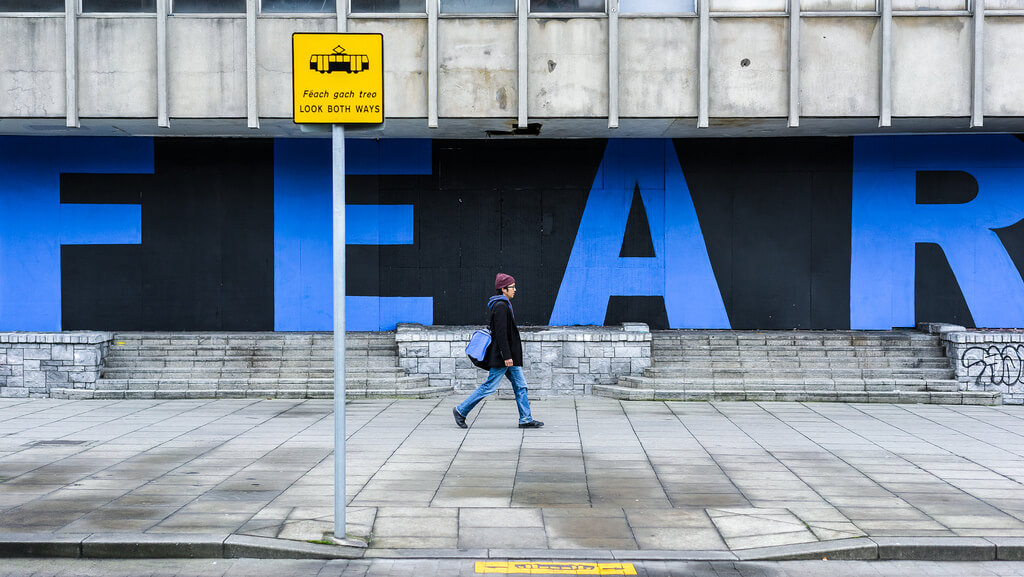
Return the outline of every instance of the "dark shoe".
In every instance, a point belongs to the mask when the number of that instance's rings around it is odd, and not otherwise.
[[[543,427],[544,423],[540,421],[535,420],[525,423],[520,423],[518,428],[539,428]]]
[[[465,417],[460,414],[457,408],[453,408],[453,415],[457,426],[464,429],[468,428]]]

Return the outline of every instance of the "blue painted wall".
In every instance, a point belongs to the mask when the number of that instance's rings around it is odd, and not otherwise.
[[[704,145],[694,141],[644,140],[515,142],[398,140],[349,140],[346,162],[352,191],[377,191],[350,195],[346,221],[350,285],[346,316],[349,330],[389,330],[398,322],[480,324],[493,275],[500,270],[515,275],[522,290],[516,313],[527,324],[603,324],[618,299],[646,299],[623,315],[658,315],[643,307],[661,307],[665,326],[680,328],[828,328],[883,329],[914,324],[920,312],[921,301],[934,298],[920,287],[939,287],[967,309],[977,326],[1024,327],[1024,232],[1018,224],[1024,217],[1024,142],[1014,135],[958,135],[848,138],[850,152],[820,159],[810,154],[797,166],[774,166],[770,151],[801,139],[718,142],[745,159],[765,157],[747,180],[734,178],[749,167],[727,159],[695,165],[687,155]],[[152,138],[0,138],[0,330],[62,330],[61,246],[142,244],[145,204],[61,203],[61,174],[153,174],[156,160]],[[331,149],[328,140],[299,139],[273,142],[273,250],[263,265],[273,283],[273,330],[332,330]],[[822,205],[850,227],[804,234],[794,223],[826,222],[818,208],[803,208],[800,190],[831,198],[819,176],[825,172],[846,185],[846,201]],[[959,200],[922,200],[921,173],[958,170],[977,186],[975,193]],[[797,324],[794,309],[821,305],[829,296],[849,303],[849,324]],[[919,248],[937,245],[950,272],[923,270]],[[837,265],[850,292],[821,294],[822,262],[835,278]],[[788,215],[773,226],[757,218],[782,200]],[[627,224],[634,199],[639,197],[646,226],[634,231]],[[624,246],[649,246],[649,256],[634,256]],[[768,282],[770,275],[787,276],[784,283]]]
[[[149,139],[108,138],[0,137],[0,330],[61,331],[61,246],[79,244],[137,244],[141,242],[141,205],[106,205],[60,204],[60,178],[63,173],[151,173],[153,169],[153,141]]]
[[[1013,135],[865,137],[855,139],[853,185],[851,266],[851,329],[878,329],[915,325],[915,247],[917,243],[936,243],[942,248],[977,327],[1024,327],[1024,286],[1021,275],[995,230],[1013,225],[1024,218],[1024,142]],[[975,178],[978,189],[976,198],[962,204],[917,204],[916,178],[919,171],[964,171]]]
[[[608,145],[590,193],[550,320],[551,325],[604,324],[610,296],[663,296],[669,325],[673,328],[730,328],[729,319],[709,260],[693,203],[672,142],[668,140],[611,140]],[[654,253],[654,257],[620,257],[632,200],[637,189],[640,193],[646,212]]]
[[[274,150],[274,226],[275,331],[333,331],[333,275],[331,146],[329,140],[304,140],[276,140]],[[346,145],[346,169],[348,175],[411,175],[432,173],[430,140],[349,140]],[[415,243],[414,207],[410,205],[361,205],[348,203],[346,209],[346,240],[348,245],[401,245]],[[371,295],[346,297],[346,329],[355,331],[392,330],[399,321],[433,325],[433,300],[429,297],[384,297]]]

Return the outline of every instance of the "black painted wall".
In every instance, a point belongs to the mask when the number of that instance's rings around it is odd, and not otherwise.
[[[142,245],[63,245],[61,255],[63,329],[90,329],[127,330],[273,330],[273,143],[269,140],[156,139],[155,144],[155,175],[64,174],[61,179],[61,203],[142,203]]]
[[[171,330],[274,330],[273,143],[268,140],[157,139],[155,175],[62,175],[61,202],[142,202],[143,245],[64,246],[62,250],[63,322],[64,329]],[[605,145],[604,141],[554,140],[434,141],[431,176],[353,176],[348,179],[348,201],[354,204],[414,204],[415,244],[347,247],[349,295],[433,296],[435,324],[481,324],[496,271],[513,273],[521,290],[515,304],[519,324],[547,324]],[[675,145],[701,225],[711,263],[733,327],[764,329],[840,329],[849,327],[852,166],[853,140],[846,138],[679,140]],[[938,245],[919,244],[917,251],[917,317],[921,319],[973,323],[957,283]],[[965,173],[922,173],[918,179],[918,202],[944,203],[967,202],[977,193],[977,183]],[[612,297],[605,322],[644,321],[659,329],[668,325],[662,297]],[[649,223],[636,193],[619,256],[642,257],[654,255]],[[1018,225],[997,231],[1020,270],[1024,270],[1024,226]]]

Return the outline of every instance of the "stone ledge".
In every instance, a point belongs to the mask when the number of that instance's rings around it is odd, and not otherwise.
[[[522,342],[651,342],[651,334],[646,324],[640,323],[625,323],[620,327],[586,326],[570,327],[520,326],[520,334]],[[462,326],[427,326],[416,324],[399,323],[397,327],[395,339],[397,343],[444,342],[468,342],[473,332],[480,329],[484,325]]]
[[[99,344],[113,340],[113,333],[97,331],[82,331],[80,332],[0,332],[0,344]]]
[[[956,344],[1007,344],[1024,343],[1024,332],[1001,332],[979,331],[952,331],[940,334],[940,336],[944,342]]]
[[[953,365],[962,391],[998,391],[1002,393],[1002,401],[1007,404],[1023,404],[1024,374],[1021,370],[1019,359],[1024,353],[1024,331],[1015,329],[999,330],[969,330],[959,326],[940,323],[921,323],[919,327],[939,336]]]
[[[918,324],[918,330],[932,334],[940,335],[951,332],[964,332],[968,330],[965,327],[958,325],[947,323],[933,323],[923,322]]]
[[[641,373],[651,365],[651,334],[647,325],[642,323],[625,323],[620,327],[586,326],[564,327],[523,327],[520,332],[523,343],[524,371],[531,391],[541,395],[589,395],[594,384],[613,384],[621,377]],[[465,345],[478,326],[426,326],[415,324],[399,324],[396,331],[396,343],[399,355],[399,365],[412,375],[427,376],[433,386],[453,387],[457,390],[478,386],[486,375],[470,363],[464,352]]]

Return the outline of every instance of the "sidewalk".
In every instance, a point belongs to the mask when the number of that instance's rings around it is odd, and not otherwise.
[[[596,398],[534,400],[533,414],[547,425],[541,430],[518,430],[511,400],[488,400],[471,417],[469,430],[455,428],[450,411],[460,397],[437,400],[359,401],[348,403],[348,532],[369,542],[369,549],[312,544],[333,529],[333,414],[330,400],[73,401],[0,399],[0,553],[98,557],[171,556],[661,559],[897,558],[943,560],[1024,559],[1024,408],[879,404],[622,402]]]

